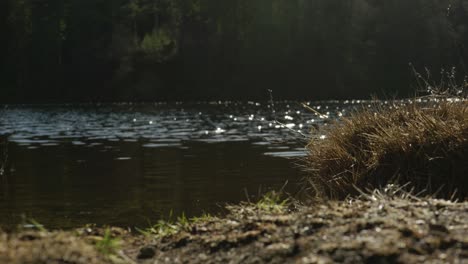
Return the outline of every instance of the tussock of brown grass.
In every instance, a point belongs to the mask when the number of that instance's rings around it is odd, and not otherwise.
[[[410,182],[412,186],[418,190],[425,190],[430,193],[436,193],[440,196],[448,198],[456,191],[456,197],[464,199],[468,194],[468,102],[464,100],[441,100],[437,102],[425,103],[408,102],[403,104],[397,104],[387,107],[378,106],[357,112],[333,125],[324,140],[312,140],[308,145],[310,154],[307,160],[307,166],[310,171],[309,179],[316,195],[337,198],[341,198],[357,192],[355,187],[363,189],[384,186],[390,182],[396,182],[402,184]]]

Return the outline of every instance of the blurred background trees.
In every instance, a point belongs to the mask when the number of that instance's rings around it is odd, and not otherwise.
[[[410,62],[417,68],[430,67],[436,75],[442,68],[457,67],[461,77],[466,73],[468,60],[468,0],[245,0],[38,0],[5,0],[0,3],[0,29],[4,38],[0,43],[0,102],[32,102],[153,100],[268,99],[266,89],[274,89],[276,99],[317,99],[369,97],[371,93],[403,96],[413,92],[411,86],[412,74],[408,66]]]

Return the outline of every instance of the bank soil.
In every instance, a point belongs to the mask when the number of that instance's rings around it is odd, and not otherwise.
[[[396,194],[391,191],[385,193],[377,192],[342,201],[331,201],[313,206],[284,205],[273,207],[266,207],[255,204],[244,204],[236,206],[228,206],[229,213],[223,218],[209,217],[189,223],[178,223],[179,228],[169,234],[155,233],[143,235],[135,235],[118,228],[112,229],[112,238],[120,241],[119,245],[106,254],[96,246],[96,241],[102,241],[103,230],[90,228],[79,229],[71,232],[21,232],[14,234],[1,234],[0,239],[0,263],[265,263],[468,263],[468,202],[454,202],[429,198],[417,198],[407,194]]]

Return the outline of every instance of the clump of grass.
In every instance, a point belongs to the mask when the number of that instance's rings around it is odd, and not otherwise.
[[[310,175],[308,179],[312,185],[315,195],[336,198],[341,198],[357,192],[356,187],[363,189],[381,187],[392,182],[403,184],[410,182],[414,188],[432,193],[438,192],[439,196],[450,197],[457,189],[457,197],[464,199],[468,194],[468,102],[462,98],[445,98],[430,100],[426,103],[409,100],[405,103],[394,104],[388,107],[379,106],[369,109],[364,109],[355,113],[332,126],[326,138],[322,140],[312,140],[307,146],[310,153],[306,160]]]
[[[112,236],[110,228],[107,228],[104,233],[104,236],[96,243],[96,247],[98,251],[105,255],[111,255],[115,253],[119,249],[120,245],[120,241]]]
[[[137,228],[137,231],[146,236],[154,235],[157,237],[164,237],[172,235],[184,230],[189,231],[191,224],[195,221],[186,217],[185,212],[175,220],[176,221],[172,220],[173,216],[173,212],[171,210],[168,220],[159,220],[148,228],[142,229]],[[201,221],[201,217],[200,219],[196,219],[197,221]]]
[[[173,223],[170,221],[159,220],[156,224],[149,228],[150,233],[163,237],[177,233],[180,229],[179,226],[174,223]]]
[[[255,205],[256,208],[262,211],[270,212],[274,213],[278,213],[282,212],[288,208],[289,203],[289,199],[287,198],[283,198],[281,192],[278,192],[273,191],[266,193]]]
[[[217,218],[216,217],[208,213],[205,213],[198,217],[194,217],[190,218],[190,222],[194,224],[200,223],[204,223],[208,222],[213,221]]]
[[[185,230],[189,229],[190,224],[190,220],[186,217],[185,213],[181,213],[183,214],[181,216],[177,218],[177,222],[176,223],[179,228]]]

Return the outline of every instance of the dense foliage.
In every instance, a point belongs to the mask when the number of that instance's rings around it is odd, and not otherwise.
[[[276,98],[306,97],[312,99],[356,97],[366,97],[370,94],[384,92],[388,95],[403,95],[409,93],[412,75],[407,63],[412,62],[416,68],[430,67],[434,72],[454,66],[461,72],[465,72],[468,55],[465,45],[468,41],[468,0],[227,0],[5,0],[0,2],[0,30],[3,36],[0,46],[0,102],[139,100],[245,98],[268,99],[266,89],[274,89]]]

